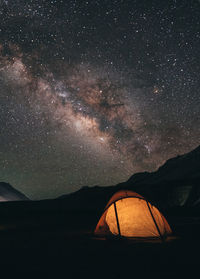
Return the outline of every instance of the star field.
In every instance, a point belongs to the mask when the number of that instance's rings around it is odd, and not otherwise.
[[[200,81],[199,75],[200,61],[199,49],[200,41],[200,1],[146,1],[74,1],[35,1],[9,0],[0,2],[0,121],[1,125],[0,138],[0,181],[7,181],[31,198],[35,199],[55,197],[62,194],[74,191],[85,185],[112,185],[126,180],[134,173],[144,171],[154,171],[168,159],[187,152],[200,144],[200,97],[199,93]]]

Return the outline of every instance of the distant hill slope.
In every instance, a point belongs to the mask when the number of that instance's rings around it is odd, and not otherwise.
[[[194,150],[186,154],[167,160],[165,164],[159,168],[156,172],[150,173],[142,173],[133,175],[127,182],[136,184],[135,183],[139,184],[144,183],[153,184],[165,181],[168,181],[194,179],[200,176],[200,146]]]
[[[10,201],[25,200],[29,200],[26,196],[19,191],[14,188],[9,184],[4,182],[0,182],[0,202],[6,201]]]
[[[112,194],[121,189],[129,189],[137,192],[141,194],[151,201],[160,208],[163,209],[179,206],[192,206],[200,204],[200,146],[194,150],[186,154],[170,159],[156,171],[151,173],[146,172],[134,174],[128,181],[119,184],[115,186],[101,187],[97,186],[93,187],[84,187],[78,191],[70,194],[59,197],[67,202],[69,207],[80,209],[82,208],[87,209],[101,209],[105,206]]]

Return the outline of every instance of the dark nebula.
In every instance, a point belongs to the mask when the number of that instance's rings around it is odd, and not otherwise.
[[[138,1],[64,1],[60,0],[38,1],[9,0],[0,2],[0,117],[1,125],[0,148],[0,180],[8,182],[31,198],[37,199],[53,197],[79,189],[82,185],[111,185],[128,179],[133,173],[143,171],[154,171],[169,158],[190,151],[200,144],[200,101],[199,88],[200,56],[199,52],[200,38],[200,2],[187,0],[178,1]]]

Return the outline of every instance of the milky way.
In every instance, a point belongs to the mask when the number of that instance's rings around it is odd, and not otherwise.
[[[62,1],[29,1],[25,4],[21,1],[5,1],[0,4],[2,19],[0,31],[0,96],[1,140],[0,153],[1,180],[9,182],[32,198],[48,198],[79,189],[82,185],[110,185],[126,180],[134,173],[142,171],[154,171],[169,158],[189,151],[199,144],[200,129],[199,110],[198,44],[200,36],[197,25],[199,2],[182,1],[179,5],[174,0],[159,6],[157,1],[150,6],[145,2],[134,1],[130,2],[116,1],[115,5],[97,1],[98,7],[96,11],[92,3],[83,4],[73,1],[67,4]],[[181,16],[177,17],[178,8]]]

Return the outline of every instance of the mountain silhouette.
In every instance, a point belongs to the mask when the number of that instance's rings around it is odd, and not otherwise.
[[[28,200],[28,198],[23,194],[19,191],[17,190],[9,184],[4,182],[0,182],[0,202],[7,201],[11,201],[24,200]]]
[[[152,201],[156,205],[160,207],[158,208],[164,209],[179,206],[195,206],[200,205],[200,146],[189,153],[167,160],[165,164],[160,167],[157,171],[149,173],[150,172],[137,173],[130,177],[127,181],[114,186],[99,187],[101,186],[88,187],[86,186],[73,193],[59,197],[59,199],[63,199],[67,202],[69,207],[80,209],[103,209],[110,197],[117,191],[123,189],[127,189],[135,191]]]
[[[137,173],[132,176],[125,182],[112,186],[95,186],[91,187],[85,186],[75,192],[61,196],[55,199],[36,202],[38,207],[61,208],[65,210],[93,210],[102,212],[103,209],[112,195],[117,191],[123,189],[128,189],[136,192],[140,194],[157,206],[161,209],[165,209],[182,206],[194,207],[195,206],[200,207],[200,146],[194,150],[186,154],[170,159],[155,172],[149,172]],[[4,182],[0,182],[0,201],[6,201],[29,200],[26,196],[15,189],[9,184]]]
[[[196,178],[200,176],[200,146],[194,150],[186,154],[167,160],[165,164],[159,168],[156,172],[150,173],[141,173],[133,175],[128,181],[130,183],[139,183],[144,182],[144,178],[146,183],[150,184],[154,183],[153,184],[165,181],[183,180],[192,179]]]

